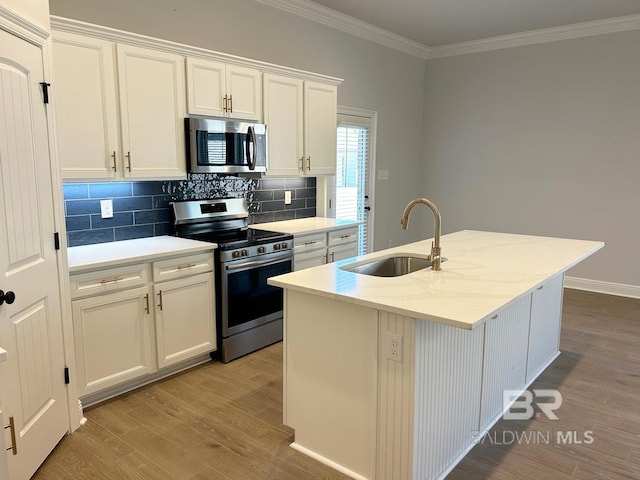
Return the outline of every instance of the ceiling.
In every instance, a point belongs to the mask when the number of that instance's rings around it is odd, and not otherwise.
[[[375,26],[430,47],[452,44],[535,30],[624,16],[640,14],[640,0],[314,0],[314,2]]]

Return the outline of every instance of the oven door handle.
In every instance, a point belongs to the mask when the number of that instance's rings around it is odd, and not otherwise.
[[[292,253],[288,253],[272,257],[268,258],[270,259],[259,261],[253,261],[230,265],[225,265],[225,271],[231,271],[262,266],[272,264],[278,261],[289,259],[293,257]]]

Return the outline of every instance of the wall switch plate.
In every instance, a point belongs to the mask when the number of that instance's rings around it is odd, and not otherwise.
[[[387,170],[379,170],[378,173],[378,180],[388,180],[389,178],[389,171]]]
[[[402,362],[403,343],[403,339],[402,335],[390,332],[387,331],[386,338],[387,342],[387,358],[394,361],[398,362]]]
[[[284,195],[284,201],[286,205],[288,205],[292,203],[291,191],[285,191]]]
[[[105,199],[107,200],[102,200],[100,201],[101,213],[101,218],[113,218],[113,203],[112,199]]]

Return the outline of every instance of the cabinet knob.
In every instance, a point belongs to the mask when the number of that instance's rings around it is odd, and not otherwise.
[[[4,304],[5,302],[8,304],[13,304],[15,300],[16,297],[14,292],[13,291],[9,291],[5,292],[1,290],[0,291],[0,305]]]

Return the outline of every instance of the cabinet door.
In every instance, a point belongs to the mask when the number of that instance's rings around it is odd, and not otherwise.
[[[185,77],[184,58],[180,56],[132,46],[117,45],[122,138],[126,176],[138,178],[186,178],[185,142],[184,129],[185,105]]]
[[[228,96],[228,116],[241,119],[249,119],[258,121],[262,121],[262,74],[259,70],[250,68],[232,65],[226,65],[226,93]]]
[[[149,308],[149,291],[146,286],[119,292],[72,301],[75,346],[78,372],[77,377],[80,396],[87,395],[149,373],[155,370],[152,352],[152,327]]]
[[[294,253],[294,271],[296,271],[321,265],[325,265],[327,258],[327,253],[326,249],[321,249],[308,252],[300,253]]]
[[[302,173],[302,159],[304,154],[303,143],[303,81],[296,79],[270,74],[264,74],[264,120],[267,125],[268,133],[268,166],[267,175],[282,176],[295,176]]]
[[[55,66],[55,85],[52,91],[55,98],[58,138],[58,144],[62,177],[70,179],[79,178],[95,179],[114,178],[122,174],[121,151],[118,138],[117,101],[115,83],[114,44],[97,39],[61,32],[54,32],[53,47],[53,54]]]
[[[213,273],[208,273],[155,284],[157,347],[159,368],[165,367],[190,358],[199,354],[216,350],[214,287]]]
[[[531,295],[526,295],[503,309],[495,317],[486,321],[485,328],[484,351],[480,429],[481,432],[499,415],[503,412],[503,390],[518,390],[523,388],[525,383],[528,334],[531,299]]]
[[[304,118],[305,172],[310,175],[316,175],[335,174],[336,166],[337,116],[337,86],[305,81],[304,88]]]
[[[559,274],[548,281],[532,293],[531,315],[529,337],[529,347],[527,365],[527,382],[533,381],[547,365],[557,356],[559,349],[563,287],[563,274]]]
[[[328,249],[327,262],[334,262],[345,259],[353,257],[358,255],[358,247],[357,243],[352,242],[338,246],[332,247]]]
[[[188,113],[197,115],[224,116],[226,113],[223,99],[226,94],[225,89],[225,63],[189,58],[187,58],[187,89]]]

